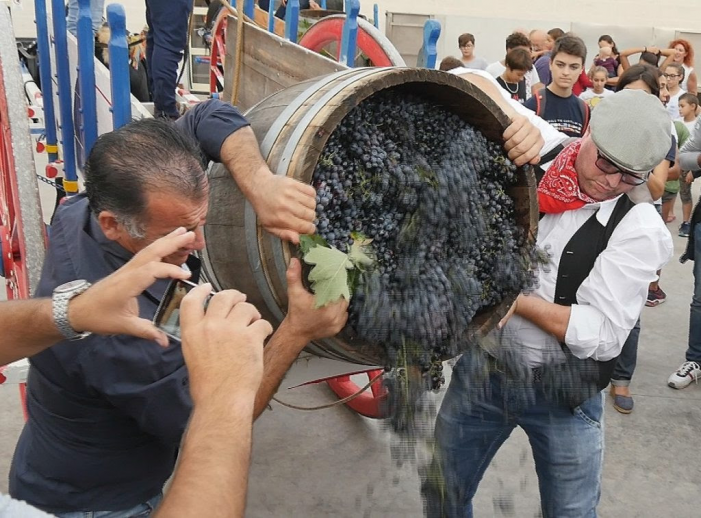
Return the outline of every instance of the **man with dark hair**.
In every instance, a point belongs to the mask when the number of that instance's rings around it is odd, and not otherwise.
[[[59,516],[72,516],[77,512],[110,511],[122,516],[146,514],[160,502],[163,485],[173,471],[178,448],[192,408],[187,373],[180,344],[173,341],[167,349],[155,347],[151,341],[120,335],[105,337],[88,336],[78,347],[73,340],[84,336],[64,325],[65,340],[34,357],[28,380],[28,409],[30,416],[15,450],[10,477],[10,495]],[[65,297],[77,296],[82,288],[116,270],[147,245],[180,226],[193,231],[196,239],[163,260],[191,270],[193,283],[199,279],[200,263],[191,253],[204,247],[203,227],[208,211],[208,184],[202,157],[227,164],[249,199],[259,197],[258,189],[270,184],[256,177],[262,166],[255,139],[240,114],[238,124],[223,115],[235,109],[222,103],[200,104],[175,124],[164,120],[140,120],[98,138],[86,163],[86,193],[71,198],[56,211],[44,269],[37,291],[38,297],[58,293]],[[255,398],[253,417],[261,414],[289,367],[310,340],[334,335],[345,325],[347,304],[339,303],[315,310],[312,295],[301,288],[301,264],[293,259],[288,272],[289,307],[287,315],[265,348],[264,376]],[[159,281],[139,296],[140,317],[152,319],[167,284]],[[287,229],[279,229],[279,235],[296,236]],[[308,220],[304,212],[295,216]],[[198,137],[199,149],[191,137]],[[80,278],[80,283],[64,284]]]
[[[538,196],[541,217],[536,245],[549,253],[536,272],[537,280],[531,293],[519,295],[510,311],[492,334],[468,347],[456,366],[436,421],[434,459],[423,484],[428,517],[472,517],[472,501],[480,481],[496,452],[518,425],[529,436],[538,475],[543,517],[594,517],[600,497],[603,456],[603,390],[608,384],[618,356],[645,303],[649,282],[657,277],[655,272],[670,259],[673,249],[671,236],[651,203],[634,204],[627,195],[637,184],[643,188],[651,170],[663,160],[672,142],[669,118],[657,99],[643,91],[627,90],[604,98],[592,115],[592,123],[585,136],[563,147],[539,181]]]
[[[521,48],[516,48],[508,53],[505,59],[505,69],[501,76],[497,78],[497,82],[510,94],[511,98],[521,103],[525,102],[527,98],[527,91],[526,87],[525,76],[533,67],[530,53],[527,49]]]
[[[582,100],[573,94],[573,87],[582,72],[586,58],[586,46],[580,38],[572,35],[567,35],[558,39],[555,43],[551,54],[550,69],[552,77],[552,82],[526,102],[525,106],[533,111],[560,131],[571,137],[582,137],[587,129],[590,113],[589,106]]]
[[[525,35],[519,32],[515,32],[506,37],[506,50],[507,54],[511,51],[517,49],[524,49],[530,52],[530,41]],[[526,100],[545,86],[541,83],[535,68],[531,66],[525,74],[525,80]],[[489,65],[486,69],[495,79],[500,77],[506,69],[506,65],[505,60],[495,62]]]
[[[462,66],[469,68],[483,70],[487,68],[487,63],[484,59],[474,55],[475,43],[475,36],[469,33],[460,34],[458,41],[461,58]]]

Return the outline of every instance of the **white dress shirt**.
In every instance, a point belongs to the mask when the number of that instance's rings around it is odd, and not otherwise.
[[[657,279],[656,272],[672,257],[673,245],[671,236],[659,215],[651,204],[644,203],[634,206],[620,222],[612,234],[607,247],[598,257],[592,270],[577,291],[577,304],[571,306],[571,314],[565,337],[565,343],[574,356],[581,359],[591,358],[602,362],[618,356],[627,337],[637,320],[645,303],[649,283]],[[549,302],[554,302],[558,266],[564,248],[581,226],[599,209],[596,216],[601,225],[606,225],[618,200],[618,198],[599,203],[589,204],[580,209],[544,216],[539,223],[537,245],[549,254],[549,262],[540,268],[537,285],[530,296],[539,297]],[[565,358],[558,340],[534,324],[518,316],[513,316],[495,338],[501,346],[520,356],[528,366],[532,368],[555,362],[563,362]]]

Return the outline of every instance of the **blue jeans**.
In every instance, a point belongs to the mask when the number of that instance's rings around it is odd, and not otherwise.
[[[105,0],[91,0],[90,2],[93,33],[96,33],[101,27],[103,22],[104,4]],[[68,0],[67,28],[70,33],[77,37],[77,26],[79,5],[78,0]]]
[[[617,360],[615,369],[611,379],[612,386],[629,386],[636,367],[638,346],[640,331],[640,319],[638,319],[622,348],[621,353]]]
[[[60,513],[56,515],[59,518],[148,518],[160,503],[163,498],[163,494],[161,493],[146,502],[129,509],[114,511],[80,511],[76,512]]]
[[[694,251],[695,257],[693,270],[694,276],[694,291],[690,308],[690,322],[688,348],[686,354],[686,360],[701,363],[701,224],[696,224],[693,229],[695,242]]]
[[[179,114],[176,103],[175,92],[178,73],[178,66],[187,45],[189,17],[194,3],[190,0],[146,0],[146,19],[149,29],[147,36],[146,58],[156,115],[164,115],[171,118],[177,118]]]
[[[435,432],[436,446],[432,465],[424,476],[423,487],[427,517],[472,518],[472,500],[485,471],[498,450],[516,427],[520,426],[527,434],[532,448],[539,482],[543,518],[596,518],[596,508],[600,498],[600,484],[604,445],[603,422],[603,393],[599,393],[574,409],[550,402],[536,382],[529,388],[508,378],[504,373],[471,368],[472,356],[469,352],[460,361],[453,372],[453,377],[437,418]]]

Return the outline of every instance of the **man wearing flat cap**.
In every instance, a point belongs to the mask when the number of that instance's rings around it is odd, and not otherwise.
[[[627,194],[637,186],[642,190],[651,170],[664,159],[671,145],[670,118],[657,98],[642,91],[624,90],[603,100],[592,114],[590,126],[583,138],[567,143],[545,169],[537,191],[541,214],[536,245],[547,255],[537,272],[537,282],[530,293],[521,294],[498,329],[476,346],[470,347],[457,364],[436,422],[434,459],[424,483],[427,516],[472,517],[472,498],[492,458],[514,429],[519,425],[529,437],[539,481],[542,511],[544,518],[595,517],[599,500],[603,447],[603,390],[609,382],[617,358],[646,301],[649,283],[657,278],[656,273],[672,256],[672,238],[651,203],[634,204]]]

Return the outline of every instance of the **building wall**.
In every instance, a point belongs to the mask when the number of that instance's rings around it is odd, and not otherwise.
[[[528,20],[570,20],[585,23],[604,23],[608,25],[651,26],[669,27],[694,32],[701,32],[701,11],[698,0],[678,0],[674,2],[666,0],[509,0],[377,0],[381,14],[380,18],[381,28],[384,28],[384,13],[387,11],[409,13],[472,16],[482,18],[492,18],[519,19],[525,28],[531,28]],[[372,18],[372,1],[361,2],[361,11]],[[467,26],[464,32],[471,32]]]

